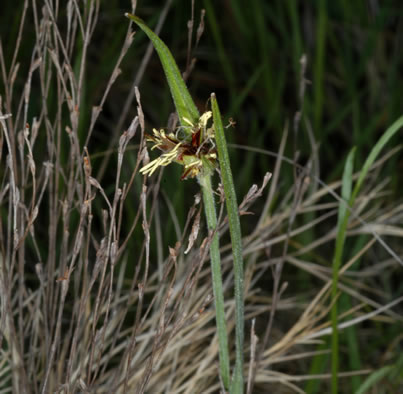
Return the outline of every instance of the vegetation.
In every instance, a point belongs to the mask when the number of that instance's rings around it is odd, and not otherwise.
[[[253,393],[395,393],[402,389],[402,287],[398,279],[402,266],[401,137],[403,122],[401,101],[403,52],[399,50],[403,11],[396,2],[252,1],[246,9],[239,0],[228,2],[177,0],[137,2],[109,1],[23,1],[20,6],[5,0],[0,17],[0,207],[1,211],[0,234],[0,392],[36,393],[123,392],[215,393],[222,391]],[[160,43],[136,17],[134,23],[123,17],[126,12],[137,15],[168,45],[153,55],[153,45]]]

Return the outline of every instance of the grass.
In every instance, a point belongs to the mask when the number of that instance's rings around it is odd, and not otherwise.
[[[197,181],[180,181],[180,167],[172,164],[147,179],[138,171],[156,155],[144,143],[152,128],[172,127],[174,106],[157,56],[149,54],[150,43],[138,31],[133,37],[124,12],[139,14],[171,49],[181,71],[188,70],[187,84],[199,113],[207,111],[211,92],[218,96],[238,202],[244,265],[244,391],[249,393],[282,392],[336,392],[379,393],[398,392],[401,387],[401,314],[402,288],[399,281],[402,231],[400,121],[401,107],[401,10],[391,2],[376,4],[341,2],[257,2],[245,9],[239,0],[219,4],[205,0],[206,16],[202,25],[199,4],[194,5],[191,50],[188,54],[187,23],[192,14],[192,2],[148,2],[130,10],[125,2],[71,2],[71,19],[65,8],[55,2],[23,2],[20,8],[5,1],[0,18],[0,164],[0,295],[0,392],[130,392],[215,393],[223,389],[218,372],[219,350],[209,252],[212,239],[206,227]],[[220,186],[215,189],[229,363],[233,368],[237,354],[233,259],[229,223]],[[225,128],[232,116],[236,127]],[[187,59],[198,58],[193,68]],[[198,26],[202,35],[196,44]],[[355,146],[355,157],[347,156]]]

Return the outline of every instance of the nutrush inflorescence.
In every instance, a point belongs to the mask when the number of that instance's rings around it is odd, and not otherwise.
[[[157,148],[163,152],[160,156],[140,169],[140,173],[151,176],[159,167],[166,166],[173,162],[179,163],[185,167],[181,179],[194,178],[204,171],[211,171],[216,167],[217,155],[214,140],[214,126],[208,127],[208,123],[212,115],[210,110],[201,115],[196,125],[185,117],[184,121],[187,125],[178,127],[175,133],[171,132],[167,134],[163,129],[153,129],[153,135],[146,135],[146,140],[154,143],[151,149],[153,150]]]

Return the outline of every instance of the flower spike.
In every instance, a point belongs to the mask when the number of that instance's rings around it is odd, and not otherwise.
[[[182,126],[190,129],[189,133],[191,136],[191,140],[187,135],[182,138],[178,138],[179,132],[167,134],[163,129],[158,130],[154,128],[152,135],[147,135],[146,140],[155,143],[150,150],[158,149],[163,152],[161,156],[141,168],[140,172],[145,175],[151,176],[159,167],[163,167],[175,162],[184,166],[184,170],[181,179],[193,178],[197,176],[203,171],[212,171],[216,166],[217,155],[214,140],[214,127],[207,128],[208,121],[212,116],[212,112],[207,110],[194,125],[189,119],[184,118],[184,122],[190,126]]]

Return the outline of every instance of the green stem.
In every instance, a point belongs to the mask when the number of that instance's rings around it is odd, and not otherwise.
[[[214,232],[210,247],[210,253],[212,277],[216,317],[216,321],[219,346],[219,354],[221,377],[223,383],[226,390],[228,390],[230,385],[229,356],[228,351],[228,343],[225,316],[223,291],[221,269],[221,264],[219,246],[219,235],[217,229],[217,221],[214,197],[211,181],[211,174],[204,174],[198,177],[202,189],[205,212],[209,232]]]

